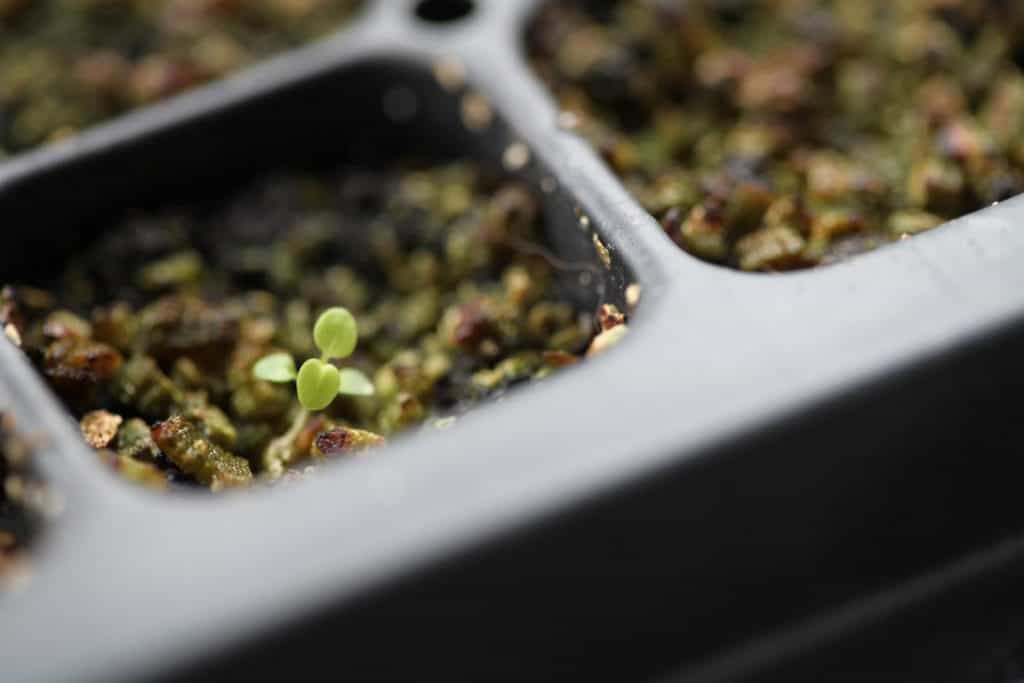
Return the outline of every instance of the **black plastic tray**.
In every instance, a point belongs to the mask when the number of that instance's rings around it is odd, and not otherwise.
[[[32,584],[0,601],[0,678],[5,681],[285,678],[374,680],[637,679],[669,673],[683,680],[995,680],[1024,631],[1024,508],[1019,502],[1024,374],[1024,199],[1010,200],[894,246],[819,270],[772,276],[746,274],[708,265],[676,249],[581,140],[558,127],[555,104],[525,64],[521,38],[535,1],[478,2],[470,16],[444,24],[417,19],[414,1],[376,1],[342,34],[211,86],[0,164],[0,281],[61,267],[52,253],[104,235],[82,230],[127,206],[207,194],[287,160],[425,153],[499,159],[510,143],[525,143],[531,156],[521,175],[545,191],[545,218],[559,252],[594,261],[591,230],[612,250],[607,295],[618,303],[634,277],[643,292],[626,341],[613,352],[479,411],[450,431],[401,440],[382,455],[331,468],[303,486],[222,498],[151,495],[118,481],[99,468],[61,406],[15,348],[0,343],[0,405],[10,405],[25,430],[45,438],[41,464],[66,501],[64,514],[42,535]],[[497,117],[484,133],[465,128],[459,109],[468,90],[484,95]],[[465,87],[442,87],[432,75],[437,62],[452,58],[468,68]]]

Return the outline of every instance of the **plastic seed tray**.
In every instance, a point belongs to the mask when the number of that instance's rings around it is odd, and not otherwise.
[[[71,245],[104,238],[103,219],[125,206],[203,195],[286,161],[416,153],[497,160],[542,192],[548,236],[560,255],[598,265],[604,298],[632,311],[629,335],[616,350],[476,412],[453,429],[399,441],[381,455],[330,468],[304,485],[231,497],[153,496],[101,471],[69,416],[15,347],[0,343],[0,400],[40,445],[39,462],[65,504],[35,547],[35,572],[25,589],[1,598],[0,677],[6,681],[222,680],[227,678],[384,680],[589,679],[637,680],[665,675],[680,680],[1009,680],[1024,627],[1024,508],[1019,504],[1021,391],[1024,386],[1024,199],[1011,199],[909,240],[827,268],[782,275],[751,275],[710,265],[680,251],[628,195],[585,142],[559,126],[554,102],[524,62],[523,33],[536,2],[396,2],[373,2],[340,34],[232,77],[0,164],[0,281],[57,269]]]

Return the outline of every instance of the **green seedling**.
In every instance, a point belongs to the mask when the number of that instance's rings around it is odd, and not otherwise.
[[[374,385],[363,373],[353,368],[338,368],[329,361],[345,359],[352,354],[356,347],[358,339],[357,323],[349,311],[341,307],[334,307],[324,312],[315,323],[313,334],[314,341],[321,354],[321,358],[307,359],[297,371],[295,359],[286,352],[273,353],[262,358],[253,366],[253,375],[260,379],[277,383],[296,382],[297,396],[302,406],[309,411],[323,410],[339,395],[366,396],[374,394]]]

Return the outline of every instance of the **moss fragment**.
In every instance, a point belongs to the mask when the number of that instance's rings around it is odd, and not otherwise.
[[[129,457],[139,461],[153,463],[162,455],[160,450],[153,439],[150,428],[144,421],[138,418],[133,418],[123,423],[117,434],[117,452],[120,456]]]

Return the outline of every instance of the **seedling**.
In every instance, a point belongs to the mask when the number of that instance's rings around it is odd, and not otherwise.
[[[297,396],[302,406],[309,411],[323,410],[339,395],[369,396],[374,393],[374,385],[363,373],[353,368],[338,368],[329,361],[345,359],[353,353],[358,340],[357,323],[349,311],[341,307],[334,307],[321,314],[314,326],[313,335],[314,341],[322,356],[306,360],[298,370],[291,354],[284,352],[270,354],[260,359],[253,367],[254,377],[276,383],[296,382]]]

